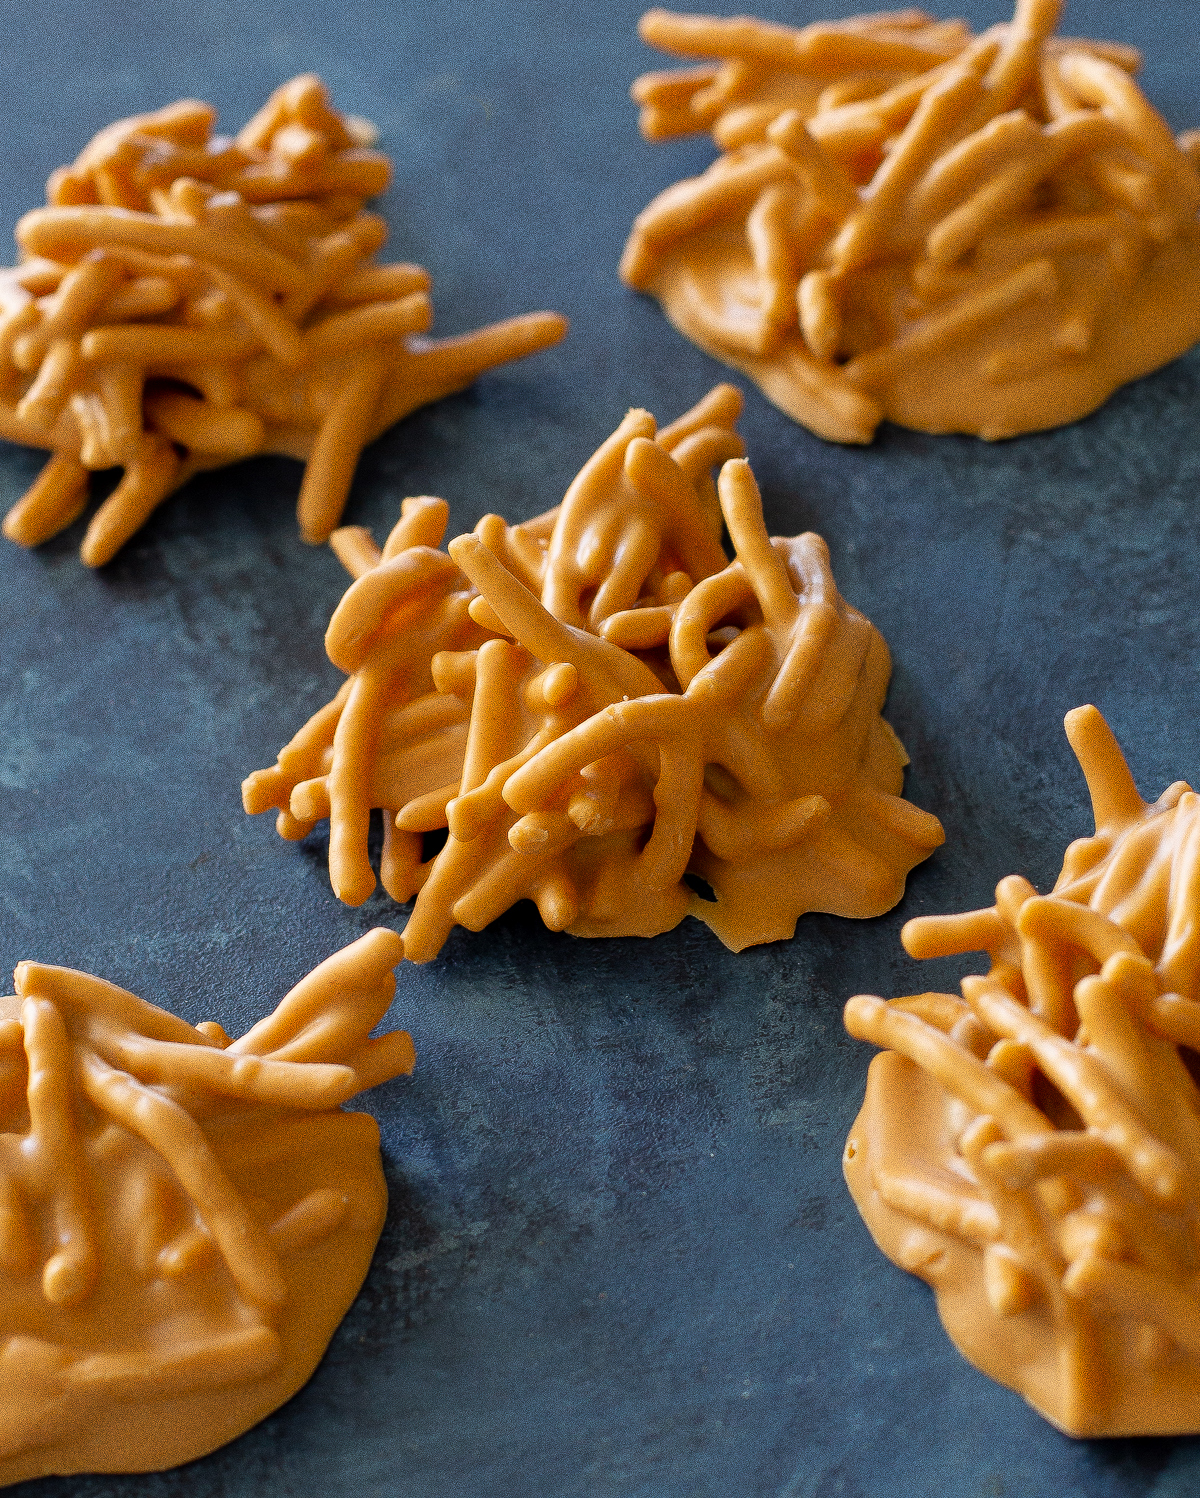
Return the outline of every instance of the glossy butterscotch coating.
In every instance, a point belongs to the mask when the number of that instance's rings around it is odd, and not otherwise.
[[[888,1049],[871,1064],[865,1103],[845,1146],[845,1173],[856,1202],[882,1251],[933,1285],[944,1325],[963,1355],[1017,1392],[1070,1435],[1168,1434],[1200,1431],[1200,1092],[1194,1080],[1200,1041],[1200,797],[1178,781],[1151,806],[1142,801],[1115,740],[1094,706],[1069,713],[1065,725],[1091,791],[1097,832],[1071,845],[1053,893],[1043,898],[1019,875],[1001,880],[992,909],[909,921],[901,939],[915,958],[984,950],[992,961],[987,975],[963,978],[960,996],[933,992],[889,1001],[859,995],[845,1009],[849,1032]]]
[[[230,1440],[285,1401],[307,1380],[364,1279],[387,1210],[376,1123],[340,1107],[356,1093],[413,1068],[413,1043],[403,1031],[369,1038],[391,1002],[401,941],[378,929],[328,959],[293,988],[270,1016],[233,1042],[215,1022],[195,1027],[96,977],[25,961],[15,971],[16,994],[0,1003],[0,1485],[47,1473],[156,1470],[190,1460]]]
[[[432,319],[429,274],[418,265],[374,263],[388,233],[383,220],[362,210],[366,198],[384,190],[391,174],[386,156],[368,147],[374,127],[337,114],[318,78],[306,74],[281,87],[235,139],[212,135],[213,107],[190,99],[108,127],[47,184],[47,206],[27,214],[15,229],[23,263],[0,273],[0,436],[54,452],[35,484],[3,520],[4,534],[21,545],[37,545],[73,522],[87,505],[89,471],[121,466],[125,476],[90,522],[80,553],[89,566],[107,562],[164,498],[195,473],[264,451],[307,460],[296,513],[304,540],[322,542],[338,524],[362,446],[414,408],[466,387],[482,370],[553,344],[566,333],[563,318],[538,312],[442,341],[424,338]]]
[[[383,884],[395,900],[417,899],[404,934],[405,956],[420,962],[435,957],[455,923],[478,931],[523,896],[534,900],[547,926],[579,935],[656,935],[694,913],[731,948],[792,936],[798,916],[811,909],[861,917],[880,913],[899,900],[907,871],[943,840],[939,822],[900,798],[905,754],[880,714],[891,666],[881,635],[839,596],[820,537],[767,538],[758,491],[733,426],[741,395],[724,385],[661,432],[649,412],[633,410],[585,466],[556,510],[517,527],[494,515],[438,551],[448,509],[440,499],[411,498],[381,554],[364,531],[338,531],[333,545],[357,579],[333,615],[326,638],[329,657],[350,676],[342,690],[280,753],[278,766],[250,775],[242,789],[247,812],[278,808],[281,835],[299,838],[330,817],[330,879],[339,898],[358,905],[376,886],[366,847],[371,808],[384,809]],[[422,835],[447,828],[445,847],[423,863]],[[702,899],[684,879],[689,872],[708,882],[717,899]],[[737,554],[730,563],[719,541],[722,514]],[[709,470],[720,462],[719,498]]]
[[[620,267],[627,284],[657,296],[676,327],[712,354],[748,372],[782,410],[831,441],[868,442],[883,417],[929,432],[962,431],[997,439],[1074,420],[1100,405],[1114,389],[1174,358],[1200,338],[1200,184],[1192,135],[1176,140],[1130,78],[1140,59],[1128,46],[1054,37],[1062,0],[1018,0],[1012,21],[973,36],[962,21],[936,22],[919,10],[896,11],[803,28],[650,11],[640,23],[643,39],[668,51],[712,59],[707,67],[645,75],[632,88],[649,139],[708,129],[723,154],[702,176],[669,187],[637,218]]]

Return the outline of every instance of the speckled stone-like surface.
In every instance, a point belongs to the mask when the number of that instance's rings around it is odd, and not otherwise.
[[[821,531],[843,593],[883,630],[897,663],[887,713],[914,756],[905,793],[944,820],[948,844],[914,874],[901,908],[866,924],[807,916],[795,940],[732,955],[695,922],[653,941],[584,942],[546,933],[525,905],[477,937],[457,930],[435,964],[401,971],[392,1019],[415,1036],[418,1070],[365,1099],[381,1122],[392,1207],[370,1279],[310,1385],[263,1425],[211,1458],[163,1476],[45,1479],[19,1491],[38,1498],[893,1498],[1185,1498],[1200,1491],[1200,1443],[1192,1439],[1072,1442],[962,1361],[941,1332],[929,1292],[875,1251],[841,1183],[840,1153],[872,1053],[841,1032],[845,997],[953,983],[960,966],[909,963],[896,938],[908,915],[987,904],[999,876],[1020,871],[1046,889],[1068,840],[1090,831],[1085,788],[1060,729],[1067,708],[1094,700],[1122,739],[1144,794],[1200,773],[1196,509],[1200,486],[1200,356],[1194,354],[1121,394],[1079,426],[998,446],[886,429],[868,450],[827,447],[748,390],[743,428],[775,532]],[[342,108],[376,119],[397,171],[381,208],[393,229],[387,253],[431,268],[439,332],[547,306],[573,318],[568,343],[401,423],[365,455],[346,518],[386,532],[405,493],[444,494],[460,530],[490,509],[515,519],[545,510],[630,404],[671,419],[725,373],[669,329],[654,303],[622,289],[614,270],[631,219],[659,189],[712,159],[703,139],[649,147],[637,135],[628,82],[660,61],[635,39],[636,0],[589,0],[580,16],[546,0],[243,7],[224,0],[97,7],[49,3],[9,10],[0,44],[7,107],[0,156],[0,224],[40,202],[44,177],[105,122],[189,94],[215,101],[235,129],[277,83],[304,69],[323,73]],[[330,552],[302,547],[293,520],[299,465],[264,459],[194,481],[100,574],[77,561],[81,526],[33,554],[0,542],[0,972],[26,957],[84,967],[186,1015],[244,1027],[331,950],[404,914],[381,895],[352,912],[331,897],[321,839],[290,846],[240,811],[238,787],[338,685],[320,638],[346,578]],[[1200,122],[1193,5],[1076,0],[1064,29],[1130,39],[1146,49],[1145,87],[1176,129]],[[43,459],[0,443],[0,505],[20,495]],[[806,0],[768,13],[798,23],[851,7]],[[1003,18],[1000,2],[965,7],[975,25]]]

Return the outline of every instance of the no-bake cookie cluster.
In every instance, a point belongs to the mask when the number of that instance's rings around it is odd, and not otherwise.
[[[281,835],[301,838],[328,817],[330,879],[340,899],[359,905],[376,886],[367,853],[370,810],[383,809],[382,881],[394,900],[417,899],[404,933],[405,956],[421,962],[437,954],[455,923],[478,931],[520,898],[533,898],[547,926],[579,935],[657,935],[694,913],[732,949],[792,936],[798,916],[811,909],[858,917],[881,913],[899,900],[907,872],[943,840],[939,822],[900,798],[905,753],[880,713],[891,669],[879,631],[839,596],[820,537],[768,538],[758,490],[733,427],[742,398],[725,385],[662,431],[648,412],[633,410],[583,468],[557,509],[519,526],[492,515],[439,551],[448,508],[440,499],[411,498],[381,553],[362,532],[336,534],[334,543],[357,578],[331,618],[325,646],[349,680],[280,753],[278,766],[250,775],[242,789],[247,812],[278,808]],[[443,848],[424,859],[423,835],[446,830]],[[730,562],[718,539],[723,515],[735,553]],[[685,881],[690,874],[712,891],[706,899]],[[723,462],[716,489],[709,470]]]
[[[883,1252],[934,1286],[944,1326],[967,1358],[1020,1393],[1057,1426],[1074,1435],[1163,1434],[1193,1431],[1200,1422],[1200,1344],[1196,1315],[1200,1282],[1200,1090],[1196,1082],[1200,1052],[1200,796],[1178,781],[1153,804],[1143,803],[1113,736],[1094,706],[1068,714],[1066,727],[1091,791],[1096,833],[1070,845],[1052,894],[1043,897],[1020,875],[1001,880],[991,909],[909,921],[902,934],[908,953],[922,959],[981,950],[992,959],[988,974],[963,978],[960,996],[931,992],[889,1001],[858,995],[845,1008],[849,1032],[886,1048],[870,1069],[866,1100],[845,1149],[845,1173],[858,1206]]]
[[[92,567],[107,563],[164,499],[197,472],[265,451],[307,460],[296,511],[303,539],[321,543],[338,524],[363,445],[415,408],[466,386],[483,370],[556,343],[565,333],[566,321],[553,313],[534,313],[448,340],[425,339],[433,317],[429,274],[418,265],[374,261],[387,236],[386,222],[363,205],[388,185],[388,158],[368,146],[373,127],[338,115],[318,78],[306,74],[281,87],[235,138],[212,135],[215,110],[191,99],[108,127],[47,183],[48,206],[26,214],[15,231],[23,262],[0,273],[0,436],[54,453],[34,485],[4,519],[4,534],[23,545],[38,545],[76,520],[87,506],[90,471],[120,467],[124,477],[90,520],[80,554]]]
[[[930,432],[962,431],[997,438],[1058,425],[1086,415],[1122,384],[1175,358],[1200,338],[1200,178],[1193,163],[1194,133],[1177,141],[1133,81],[1139,54],[1125,45],[1055,37],[1062,0],[1018,0],[1012,20],[974,36],[962,21],[936,21],[920,10],[888,12],[797,29],[758,21],[648,12],[640,24],[644,40],[667,51],[708,59],[701,67],[645,75],[633,88],[650,139],[708,130],[722,155],[702,176],[669,187],[637,217],[620,267],[627,284],[658,296],[671,320],[698,345],[748,373],[780,408],[826,439],[867,443],[883,417]]]
[[[0,1373],[5,1395],[0,1431],[0,1484],[52,1472],[148,1470],[187,1461],[225,1443],[278,1406],[308,1379],[365,1276],[387,1210],[376,1123],[368,1114],[342,1111],[341,1103],[414,1065],[412,1039],[402,1031],[370,1037],[391,1003],[402,946],[396,934],[378,929],[327,960],[292,989],[272,1014],[234,1041],[214,1021],[192,1026],[98,977],[26,961],[16,969],[16,995],[0,1001]]]

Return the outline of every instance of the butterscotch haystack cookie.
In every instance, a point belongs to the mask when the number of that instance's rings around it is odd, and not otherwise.
[[[1164,1434],[1200,1431],[1200,1092],[1194,1079],[1200,1054],[1200,797],[1179,781],[1151,806],[1141,800],[1115,740],[1095,707],[1069,713],[1065,726],[1091,791],[1097,833],[1070,846],[1052,895],[1042,897],[1019,875],[1001,880],[991,909],[909,921],[901,939],[915,958],[984,950],[993,963],[987,975],[963,978],[962,997],[932,993],[890,1001],[860,995],[846,1005],[846,1025],[853,1035],[888,1048],[871,1064],[865,1103],[846,1144],[845,1173],[856,1202],[882,1251],[933,1285],[944,1325],[964,1357],[1018,1392],[1062,1430],[1075,1435]]]
[[[394,933],[377,929],[327,960],[292,989],[272,1015],[233,1042],[215,1022],[195,1027],[96,977],[26,961],[15,970],[16,996],[0,1000],[0,1320],[0,1485],[47,1473],[156,1470],[192,1459],[232,1439],[281,1404],[307,1380],[364,1279],[387,1209],[377,1126],[371,1116],[340,1109],[356,1093],[413,1068],[413,1045],[405,1032],[368,1037],[390,1005],[402,943]]]
[[[469,385],[482,370],[559,342],[567,325],[556,313],[533,313],[443,341],[423,338],[432,321],[429,274],[418,265],[374,262],[388,234],[384,220],[362,210],[366,198],[384,190],[391,174],[386,156],[368,147],[372,126],[337,114],[318,78],[306,74],[281,87],[235,139],[211,135],[216,111],[190,99],[107,128],[47,184],[48,206],[25,215],[15,231],[23,263],[0,273],[0,436],[55,453],[33,486],[4,519],[4,534],[24,546],[41,543],[74,521],[87,505],[89,471],[121,466],[125,477],[91,520],[80,551],[89,566],[106,563],[166,496],[196,472],[260,453],[281,453],[308,460],[296,512],[304,540],[324,542],[340,518],[362,446],[413,409]]]
[[[726,385],[661,432],[649,412],[634,410],[585,466],[556,510],[517,527],[492,514],[440,552],[448,506],[434,498],[408,499],[382,554],[361,530],[337,532],[333,544],[357,579],[335,611],[325,640],[330,658],[349,675],[343,689],[280,752],[278,766],[251,774],[242,788],[247,812],[279,809],[279,833],[296,839],[330,818],[330,879],[340,899],[359,905],[376,886],[366,843],[371,808],[384,811],[383,885],[397,901],[418,897],[404,934],[405,956],[421,962],[436,955],[455,923],[478,931],[522,897],[534,899],[547,926],[579,935],[657,935],[694,913],[732,949],[793,935],[798,916],[812,909],[853,916],[878,915],[900,899],[907,871],[943,840],[939,822],[900,798],[905,753],[880,715],[891,667],[886,645],[871,624],[839,596],[820,537],[767,538],[758,491],[733,426],[742,398]],[[423,862],[423,834],[449,829],[443,848]],[[730,564],[718,540],[722,512],[737,554]],[[709,883],[716,900],[701,898],[685,876]],[[709,470],[721,461],[719,507]]]
[[[796,29],[764,22],[647,12],[639,28],[645,40],[668,51],[712,59],[706,67],[645,75],[632,88],[649,139],[709,129],[723,154],[703,176],[669,187],[637,218],[620,267],[627,284],[657,296],[674,325],[707,351],[751,375],[775,404],[823,438],[868,443],[882,417],[929,432],[968,432],[995,439],[1058,425],[1088,414],[1119,386],[1173,359],[1200,338],[1200,187],[1191,135],[1176,140],[1132,80],[1139,54],[1127,46],[1054,37],[1061,0],[1018,0],[1013,20],[974,37],[962,21],[935,22],[922,11],[904,10]]]

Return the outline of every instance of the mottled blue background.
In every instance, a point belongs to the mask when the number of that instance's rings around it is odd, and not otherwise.
[[[1070,1442],[962,1361],[943,1336],[928,1291],[877,1254],[845,1191],[838,1162],[870,1057],[840,1027],[845,997],[954,983],[953,963],[917,970],[896,939],[908,915],[985,904],[998,877],[1018,870],[1046,889],[1068,841],[1090,830],[1085,789],[1060,728],[1067,708],[1094,700],[1120,735],[1145,794],[1200,773],[1196,527],[1199,359],[1195,354],[1123,392],[1085,423],[998,446],[885,429],[869,450],[827,447],[748,390],[744,429],[775,532],[818,529],[829,541],[840,587],[885,632],[897,663],[887,712],[913,754],[907,794],[943,818],[948,844],[914,875],[901,908],[871,923],[806,917],[794,940],[732,956],[695,922],[650,943],[554,937],[522,906],[478,937],[457,930],[435,964],[401,970],[392,1020],[414,1033],[418,1070],[365,1100],[381,1121],[392,1208],[368,1283],[311,1384],[269,1421],[211,1458],[164,1476],[46,1480],[21,1488],[28,1496],[493,1498],[1180,1498],[1200,1492],[1200,1448],[1193,1439]],[[0,223],[41,202],[43,179],[106,122],[189,94],[214,101],[234,129],[289,75],[319,70],[343,108],[376,119],[395,165],[388,254],[430,267],[440,332],[543,306],[570,314],[568,343],[399,424],[365,454],[346,518],[386,533],[405,493],[444,494],[460,530],[490,509],[518,519],[546,509],[630,404],[671,419],[724,374],[614,277],[629,221],[659,189],[712,159],[703,140],[648,146],[637,135],[627,84],[658,59],[636,41],[637,0],[569,7],[527,0],[246,7],[228,1],[8,4],[0,40],[6,111],[0,150]],[[245,1026],[331,950],[402,913],[381,895],[351,912],[330,895],[321,840],[290,846],[240,810],[238,787],[338,685],[320,638],[346,578],[330,552],[301,546],[293,520],[299,465],[270,458],[194,481],[100,574],[77,561],[82,524],[33,554],[0,545],[0,972],[26,957],[84,967],[188,1016]],[[1193,2],[1069,4],[1065,30],[1127,38],[1146,50],[1145,87],[1176,129],[1200,122]],[[14,501],[43,457],[0,444],[0,505]],[[851,7],[806,0],[769,14],[798,23]],[[974,3],[974,24],[1003,19],[1002,4]]]

